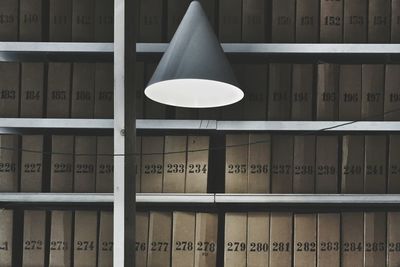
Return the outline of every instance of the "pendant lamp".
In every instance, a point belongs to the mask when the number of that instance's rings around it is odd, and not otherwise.
[[[241,100],[244,95],[238,84],[231,67],[217,38],[199,2],[193,1],[190,5],[167,49],[163,56],[145,90],[145,95],[149,98],[157,102],[164,104],[178,107],[195,108],[205,108],[225,106],[235,103]]]

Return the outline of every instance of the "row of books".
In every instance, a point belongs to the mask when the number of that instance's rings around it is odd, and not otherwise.
[[[400,233],[399,229],[400,217],[400,212],[377,212],[373,211],[363,212],[354,212],[328,213],[257,212],[241,213],[230,212],[225,214],[224,266],[237,266],[244,267],[249,266],[309,267],[318,266],[337,267],[341,266],[346,267],[362,266],[369,267],[394,267],[400,265]]]
[[[230,135],[226,136],[225,171],[225,193],[303,193],[334,194],[338,193],[349,194],[358,194],[362,193],[371,194],[400,194],[400,154],[398,148],[400,144],[400,135],[345,135],[341,136],[329,135],[294,135],[242,134]]]

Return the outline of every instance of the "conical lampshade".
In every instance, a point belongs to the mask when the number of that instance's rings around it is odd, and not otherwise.
[[[241,100],[244,95],[238,84],[231,67],[213,30],[199,2],[193,1],[190,5],[175,34],[145,90],[145,95],[149,98],[157,102],[178,107],[201,108],[217,107],[232,104]]]

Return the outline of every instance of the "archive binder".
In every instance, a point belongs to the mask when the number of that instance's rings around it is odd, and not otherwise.
[[[43,27],[43,16],[42,12],[43,8],[43,0],[19,0],[19,41],[43,41],[43,35],[42,31]]]
[[[317,90],[316,120],[331,121],[337,120],[338,114],[338,103],[339,81],[339,65],[335,64],[318,64]],[[322,2],[328,2],[327,0]],[[333,1],[336,3],[337,1]]]
[[[47,118],[66,118],[70,117],[71,85],[71,63],[49,63],[48,66],[47,98]]]
[[[19,155],[18,151],[20,142],[18,136],[14,135],[0,135],[0,146],[8,149],[0,149],[0,163],[1,165],[0,170],[2,174],[0,177],[0,192],[17,192],[19,188],[18,180],[19,174]]]
[[[323,194],[331,194],[338,193],[338,172],[339,174],[338,165],[338,136],[317,136],[316,139],[316,193]]]
[[[1,23],[0,26],[0,41],[17,41],[18,39],[18,11],[19,5],[18,1],[12,0],[5,0],[0,2],[0,10],[2,10],[2,13],[5,18],[5,23]]]
[[[149,245],[147,259],[147,267],[155,267],[162,266],[169,267],[171,258],[171,234],[172,214],[169,212],[154,212],[150,212],[149,225],[149,232],[148,243]]]
[[[198,212],[200,213],[196,213],[196,221],[195,244],[195,254],[194,267],[216,267],[217,261],[217,249],[218,227],[218,215],[211,213],[202,213]]]
[[[247,250],[246,245],[247,233],[246,235],[247,227],[247,213],[237,213],[229,212],[225,214],[225,223],[224,258],[224,266],[246,266],[246,258]]]
[[[304,136],[298,135],[294,136],[294,140],[293,173],[293,193],[299,193],[303,194],[308,193],[315,193],[315,153],[310,153],[310,151],[315,151],[316,141],[316,136]]]
[[[368,13],[368,43],[386,43],[390,41],[390,12],[391,0],[369,0]]]
[[[249,134],[248,161],[248,182],[247,180],[248,193],[270,193],[271,167],[271,136],[267,134]]]
[[[62,42],[67,42],[72,40],[72,0],[49,0],[49,42],[55,42],[59,41]]]
[[[187,136],[165,136],[164,147],[164,157],[163,188],[163,192],[168,193],[184,193],[185,188],[186,160],[187,140]]]
[[[139,17],[139,23],[138,40],[141,42],[162,42],[163,38],[162,29],[162,24],[164,20],[163,15],[163,2],[165,1],[159,0],[139,0],[139,8],[140,12]]]
[[[340,65],[339,94],[339,120],[344,121],[361,120],[361,109],[362,97],[361,92],[362,88],[361,65],[353,64],[351,65]]]
[[[270,266],[274,266],[291,267],[292,262],[293,240],[293,217],[292,213],[288,212],[270,212],[270,219],[270,260],[269,262]]]
[[[341,266],[363,266],[364,260],[363,254],[364,252],[363,246],[364,242],[364,216],[363,212],[343,212],[341,216]]]
[[[221,42],[229,42],[233,43],[237,42],[241,42],[242,32],[242,0],[219,0],[219,32],[218,30],[219,38]]]
[[[320,2],[320,43],[341,43],[343,39],[343,0],[330,1],[322,0]]]
[[[97,225],[98,216],[97,215],[97,211],[75,211],[74,232],[74,236],[73,261],[75,267],[96,266],[97,252],[97,234],[98,230]]]
[[[396,0],[392,0],[391,3],[391,27],[390,25],[391,33],[391,43],[400,43],[400,1]]]
[[[41,153],[44,149],[43,143],[44,143],[44,135],[23,135],[22,138],[21,166],[20,170],[21,176],[21,192],[41,192],[43,183],[43,153]]]
[[[242,7],[243,5],[242,14],[242,41],[252,43],[261,43],[266,42],[266,32],[267,34],[266,27],[267,23],[266,22],[266,14],[270,11],[266,9],[266,4],[269,1],[259,0],[243,0]]]
[[[317,218],[316,214],[295,214],[294,217],[294,266],[302,267],[302,266],[306,267],[317,266],[317,231],[316,233],[317,225]]]
[[[14,212],[15,211],[11,210],[2,209],[1,211],[0,209],[0,265],[6,267],[12,267],[13,242],[13,218]]]
[[[398,252],[398,250],[400,246],[400,230],[398,226],[400,222],[400,213],[398,212],[388,212],[387,215],[387,248],[386,246],[387,252],[387,266],[390,267],[394,267],[399,265],[400,263],[400,255]]]
[[[21,63],[21,83],[20,106],[21,104],[20,113],[20,117],[42,118],[44,114],[44,63]]]
[[[72,92],[71,99],[71,118],[94,118],[94,110],[95,88],[95,64],[89,63],[74,63],[73,66]]]
[[[295,41],[295,13],[296,5],[295,0],[272,0],[272,34],[271,41],[275,43],[290,43]]]
[[[398,135],[390,135],[389,138],[389,146],[388,151],[389,149],[388,158],[388,180],[387,193],[390,194],[396,194],[400,193],[400,150],[397,148],[400,147],[400,136]]]
[[[340,232],[341,228],[340,215],[339,213],[320,213],[316,216],[318,217],[317,234],[318,243],[317,258],[317,266],[323,266],[340,267]]]
[[[295,28],[296,35],[296,39],[295,37],[297,43],[317,43],[319,40],[319,0],[303,0],[301,1],[296,1],[296,30]]]
[[[19,117],[19,113],[20,85],[20,63],[11,63],[7,62],[5,63],[0,63],[0,73],[3,73],[0,77],[0,87],[1,85],[0,94],[0,117],[10,118],[14,118]]]
[[[149,222],[149,213],[147,212],[136,212],[136,222],[135,227],[136,231],[135,232],[136,236],[135,251],[136,252],[135,259],[136,266],[147,266],[147,254],[148,248]]]
[[[73,181],[74,167],[73,163],[74,145],[74,136],[64,136],[52,135],[52,142],[51,169],[50,182],[50,192],[73,192]]]
[[[387,227],[386,218],[386,212],[365,212],[364,217],[364,266],[366,267],[385,266],[386,262],[386,225]]]
[[[313,120],[313,115],[314,91],[313,93],[314,85],[314,66],[311,64],[293,64],[292,71],[292,76],[291,109],[291,120],[298,121],[309,121]]]
[[[343,16],[344,20],[343,33],[343,41],[346,43],[363,43],[367,42],[367,33],[368,19],[367,14],[368,4],[368,0],[344,0],[344,14]]]
[[[95,41],[95,5],[98,0],[72,0],[72,42],[91,42]]]
[[[96,63],[95,68],[94,95],[95,93],[94,100],[94,118],[111,119],[113,118],[114,110],[113,111],[114,92],[113,65],[110,63]]]
[[[386,167],[387,157],[387,139],[385,135],[366,135],[365,138],[365,153],[364,176],[364,193],[369,194],[377,193],[384,194],[386,193],[387,177],[387,171]]]
[[[50,240],[49,253],[49,267],[67,267],[71,266],[72,248],[72,211],[53,210],[51,213]]]
[[[210,138],[207,136],[188,136],[187,155],[186,177],[185,186],[185,193],[206,193],[208,184],[207,182],[209,169],[209,148]]]
[[[172,239],[172,253],[171,260],[172,266],[177,267],[189,267],[194,266],[195,238],[196,217],[195,213],[191,212],[173,212]]]
[[[362,64],[362,110],[361,115],[363,120],[374,121],[383,119],[383,115],[384,83],[384,66],[380,64]]]
[[[294,140],[293,136],[283,135],[273,135],[272,138],[272,154],[271,177],[271,193],[293,193],[293,158]]]
[[[24,210],[23,245],[22,266],[31,267],[44,266],[45,260],[45,242],[46,220],[46,212],[37,210]]]
[[[268,71],[268,66],[263,64],[257,65],[253,65],[247,64],[243,66],[243,80],[242,85],[245,90],[244,104],[243,114],[242,118],[245,120],[266,120],[267,112],[267,95],[268,97],[267,89],[268,81],[267,77]],[[234,119],[240,119],[238,117]]]
[[[97,141],[95,136],[75,136],[74,162],[74,192],[87,193],[95,192],[96,187],[95,183],[96,175],[96,153]]]
[[[269,262],[270,236],[270,214],[266,212],[248,212],[247,225],[247,266],[250,267],[264,266],[268,266]]]
[[[248,159],[249,136],[245,134],[240,135],[226,135],[226,139],[225,170],[225,193],[244,193],[248,192],[247,183],[248,173],[247,169]]]
[[[97,136],[97,148],[96,171],[96,192],[101,193],[113,193],[113,176],[114,168],[113,155],[114,151],[113,146],[113,137],[109,136]]]
[[[269,65],[269,82],[268,109],[268,120],[290,120],[291,115],[290,102],[291,104],[292,70],[292,65],[284,63],[273,63]],[[279,2],[282,0],[276,0]]]
[[[365,149],[364,140],[364,136],[350,135],[344,135],[342,141],[342,154],[341,187],[341,193],[350,194],[359,194],[364,192],[364,147]]]
[[[164,173],[163,168],[164,137],[156,136],[142,136],[142,148],[141,171],[141,193],[158,192],[158,193],[162,192],[163,174]]]
[[[95,28],[94,40],[98,42],[113,42],[114,38],[114,0],[96,0],[95,3],[94,30]]]
[[[97,265],[99,267],[108,267],[113,265],[113,212],[105,211],[101,211],[100,214],[99,238],[99,245]]]
[[[400,93],[398,85],[400,84],[400,65],[396,64],[387,64],[385,67],[385,78],[384,85],[385,83],[384,94],[384,121],[400,121],[400,112],[399,108],[400,100]]]

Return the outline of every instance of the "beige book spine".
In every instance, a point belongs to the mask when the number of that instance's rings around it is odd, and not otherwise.
[[[136,266],[147,266],[147,253],[149,245],[148,239],[149,231],[149,213],[147,212],[136,212],[136,222],[135,226],[136,232],[136,242],[135,246],[136,256],[135,258]]]
[[[247,185],[249,193],[270,193],[270,184],[271,176],[270,178],[271,164],[271,136],[268,134],[249,134],[249,140],[248,163],[248,185]]]
[[[317,218],[316,214],[295,214],[294,217],[294,266],[303,267],[308,267],[317,266],[317,228]]]
[[[369,0],[368,3],[369,4],[368,9],[368,43],[388,43],[390,40],[390,27],[391,9],[390,11],[391,4],[391,0]]]
[[[389,121],[400,121],[400,111],[398,109],[400,102],[400,91],[398,86],[400,83],[400,65],[396,64],[387,64],[385,67],[385,80],[384,85],[385,83],[384,96],[384,120]],[[396,1],[399,2],[400,4],[400,1]],[[399,19],[400,21],[400,16]],[[400,28],[399,31],[400,33]]]
[[[313,118],[313,106],[314,98],[313,94],[314,70],[314,66],[311,64],[293,64],[292,76],[291,111],[291,119],[295,121],[311,121]]]
[[[316,136],[294,136],[294,145],[293,168],[293,193],[315,193],[315,153],[314,153],[316,146]]]
[[[89,63],[74,63],[73,66],[72,92],[71,99],[71,118],[93,118],[94,116],[95,80],[95,64]]]
[[[400,150],[397,148],[400,147],[400,135],[390,135],[389,138],[389,143],[388,166],[388,184],[387,188],[388,190],[387,194],[396,194],[400,193]]]
[[[378,64],[363,64],[362,67],[362,105],[361,116],[363,120],[373,121],[376,120],[382,120],[384,107],[383,103],[384,95],[384,65]]]
[[[340,267],[340,232],[341,228],[340,215],[339,213],[318,213],[318,220],[317,231],[318,239],[317,262],[317,266],[323,266]]]
[[[216,267],[217,261],[217,250],[218,228],[218,215],[210,213],[196,213],[196,217],[195,250],[195,256],[194,267]]]
[[[187,136],[165,136],[164,151],[164,163],[163,186],[163,192],[170,193],[184,193],[185,186],[186,162],[187,140]]]
[[[253,65],[247,64],[243,66],[243,88],[245,91],[244,103],[243,118],[245,120],[266,120],[267,110],[267,89],[268,81],[267,77],[268,71],[268,65],[261,64],[259,65]]]
[[[344,13],[343,39],[344,43],[363,43],[367,42],[367,29],[368,21],[367,14],[368,4],[368,0],[344,0]]]
[[[290,120],[291,114],[291,110],[290,103],[291,105],[292,70],[292,65],[290,64],[274,63],[269,65],[269,82],[268,111],[268,120]]]
[[[209,146],[210,140],[209,136],[188,136],[188,142],[187,163],[186,172],[185,193],[206,193],[207,191],[208,168],[209,158]]]
[[[246,267],[246,258],[247,250],[246,246],[247,240],[247,213],[233,213],[229,212],[225,214],[225,224],[224,259],[224,266],[229,266]]]
[[[37,42],[39,41],[43,41],[43,35],[42,31],[43,27],[42,25],[43,19],[42,13],[43,7],[43,0],[19,0],[19,11],[20,9],[19,18],[19,41],[33,41]]]
[[[42,154],[43,148],[44,135],[23,135],[22,138],[21,166],[21,192],[42,192],[43,172],[43,152]]]
[[[249,212],[247,222],[247,267],[268,266],[269,262],[270,236],[270,214],[266,212]]]
[[[45,239],[46,217],[46,211],[29,210],[25,210],[24,213],[24,218],[23,241],[23,248],[22,265],[27,267],[31,267],[44,266],[45,258]]]
[[[363,212],[343,212],[341,218],[341,266],[348,267],[359,266],[363,266],[364,261],[363,260],[364,226],[364,216]]]
[[[295,8],[296,10],[295,0],[272,0],[272,34],[271,38],[272,42],[281,43],[289,43],[295,41]]]
[[[0,117],[11,118],[15,118],[19,117],[19,113],[20,83],[20,63],[11,63],[7,62],[5,63],[0,63],[0,73],[3,73],[0,77],[0,87],[1,85],[0,94]]]
[[[97,267],[106,267],[113,266],[113,212],[103,211],[100,214],[99,239],[98,262]]]
[[[91,42],[95,41],[95,6],[96,0],[72,0],[72,42]]]
[[[324,194],[329,193],[338,193],[338,172],[339,174],[338,165],[338,136],[317,136],[316,141],[316,193]]]
[[[342,176],[341,183],[341,193],[350,194],[359,194],[364,192],[364,136],[352,135],[344,135],[342,143],[342,168],[341,172]]]
[[[0,210],[0,266],[8,267],[12,267],[13,242],[13,221],[14,214],[13,210],[9,210],[4,209]]]
[[[95,192],[96,186],[95,187],[96,177],[96,154],[97,140],[95,136],[75,136],[74,163],[74,192],[78,192],[85,193]]]
[[[386,225],[387,227],[386,218],[386,212],[365,212],[364,217],[364,267],[386,266]]]
[[[361,105],[362,101],[361,96],[362,84],[361,69],[361,65],[340,65],[339,96],[339,120],[347,121],[354,120],[361,120]]]
[[[242,41],[246,42],[255,43],[262,43],[266,41],[266,23],[265,19],[266,13],[266,6],[265,8],[266,1],[262,0],[244,0],[242,4],[243,5],[242,12]]]
[[[49,0],[49,41],[53,42],[60,41],[66,42],[71,41],[72,25],[72,0]]]
[[[331,1],[321,0],[320,5],[320,43],[341,43],[343,39],[343,0]]]
[[[377,193],[384,194],[386,193],[387,179],[387,139],[385,135],[375,135],[373,136],[369,135],[365,137],[365,152],[364,175],[364,193],[370,194]]]
[[[172,240],[172,266],[177,267],[190,267],[194,266],[194,260],[195,238],[196,217],[195,213],[191,212],[173,212],[173,225],[172,231],[173,235]]]
[[[47,96],[47,117],[52,118],[66,118],[70,117],[71,85],[71,63],[49,63],[48,66]]]
[[[292,253],[293,243],[293,217],[292,213],[286,212],[271,212],[270,216],[270,242],[271,246],[270,251],[270,260],[269,262],[270,266],[290,267],[292,263],[293,251]]]
[[[319,40],[319,9],[320,5],[319,0],[304,0],[300,1],[296,1],[296,43],[317,43]]]
[[[64,136],[52,135],[52,144],[51,167],[50,188],[50,192],[73,192],[73,180],[74,168],[73,164],[74,144],[74,136]]]
[[[16,135],[0,135],[0,146],[4,148],[9,148],[0,150],[0,161],[1,165],[0,170],[1,175],[0,178],[0,192],[17,192],[18,190],[19,163],[18,148],[19,150],[19,137]]]
[[[147,267],[155,267],[162,266],[169,267],[171,258],[171,240],[172,214],[169,212],[150,212],[149,231],[149,245],[147,259]]]
[[[50,241],[49,264],[50,267],[70,267],[71,265],[72,234],[72,212],[70,211],[53,210],[51,213]]]
[[[97,136],[97,149],[96,172],[96,192],[101,193],[113,193],[113,174],[114,170],[113,153],[114,152],[113,145],[113,136]]]
[[[242,0],[219,0],[219,32],[218,30],[219,36],[219,40],[222,42],[241,42],[242,32]]]
[[[2,10],[3,20],[1,24],[0,25],[0,41],[17,41],[18,39],[18,18],[19,2],[14,0],[4,0],[0,2],[0,10]]]
[[[142,138],[142,149],[141,172],[141,193],[158,192],[158,193],[162,192],[163,172],[163,163],[164,141],[164,137],[144,136]]]
[[[114,92],[113,65],[110,63],[95,63],[95,78],[94,85],[95,89],[94,106],[94,118],[112,119],[114,111],[113,108]]]
[[[387,215],[387,248],[386,246],[387,252],[387,267],[393,267],[400,266],[400,252],[399,254],[400,246],[400,229],[398,226],[400,222],[400,212],[388,212]]]
[[[21,63],[21,93],[20,102],[21,106],[20,111],[20,117],[42,118],[44,114],[44,107],[43,103],[44,99],[44,63]]]
[[[75,211],[74,243],[74,253],[73,258],[75,267],[96,266],[97,238],[97,223],[98,217],[96,211]]]
[[[338,114],[338,103],[339,81],[339,65],[335,64],[318,64],[317,90],[317,104],[316,106],[317,112],[316,116],[317,120],[337,120]]]
[[[293,136],[283,135],[273,135],[272,138],[272,153],[271,176],[271,193],[293,193],[293,158],[294,140]]]
[[[248,191],[247,185],[248,173],[247,171],[248,167],[248,151],[249,135],[245,134],[240,135],[226,135],[226,154],[225,158],[226,163],[225,168],[225,193],[247,193]]]

